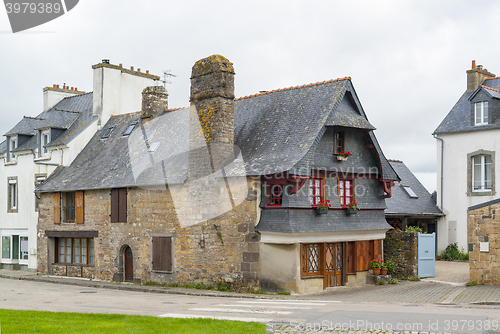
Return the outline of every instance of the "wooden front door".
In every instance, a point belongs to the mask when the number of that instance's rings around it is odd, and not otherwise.
[[[124,255],[125,277],[125,281],[129,281],[127,282],[133,281],[133,254],[131,248],[127,246],[124,251]]]
[[[325,243],[324,246],[324,257],[325,261],[324,268],[324,288],[330,287],[341,286],[343,285],[343,271],[344,267],[343,244],[341,243]]]

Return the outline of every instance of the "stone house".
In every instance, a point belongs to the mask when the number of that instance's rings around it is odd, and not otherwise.
[[[437,232],[438,253],[442,251],[450,244],[457,243],[460,249],[471,250],[471,243],[468,239],[467,224],[468,217],[467,208],[499,198],[496,192],[496,181],[500,176],[500,169],[494,168],[497,164],[496,151],[500,149],[500,78],[491,73],[481,66],[472,61],[472,68],[466,71],[467,75],[467,88],[454,106],[434,132],[437,145],[437,174],[438,178],[437,203],[445,215],[438,221]]]
[[[468,237],[470,246],[469,253],[470,280],[479,284],[492,285],[500,285],[500,216],[497,214],[500,209],[500,199],[494,200],[479,204],[468,208]]]
[[[35,188],[60,166],[69,166],[75,158],[99,129],[107,122],[111,115],[134,111],[141,107],[140,91],[158,81],[159,77],[113,65],[104,61],[93,66],[93,85],[94,93],[86,93],[74,87],[54,85],[43,89],[43,111],[35,117],[25,117],[4,135],[7,139],[0,144],[0,231],[1,254],[0,268],[31,270],[36,270],[37,262],[37,229],[39,205],[39,196],[34,193]]]
[[[38,230],[38,271],[45,274],[91,277],[116,281],[223,284],[238,289],[255,289],[303,292],[318,291],[330,286],[364,284],[371,259],[382,256],[381,242],[390,227],[384,218],[385,198],[391,197],[391,188],[399,178],[384,156],[349,78],[345,78],[266,92],[234,99],[234,65],[219,54],[197,61],[192,70],[190,108],[168,109],[167,92],[161,87],[149,87],[143,91],[142,111],[113,117],[95,135],[70,166],[62,168],[36,190],[40,195],[40,212]],[[68,210],[67,197],[75,198],[76,221],[66,221],[63,213]],[[360,210],[347,211],[350,202],[356,202]],[[320,210],[321,202],[332,204],[328,210]],[[342,157],[343,151],[352,153],[346,158]]]

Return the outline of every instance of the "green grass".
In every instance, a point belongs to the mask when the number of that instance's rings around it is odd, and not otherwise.
[[[206,334],[215,333],[219,334],[228,333],[266,333],[265,324],[246,322],[206,319],[188,319],[162,318],[147,316],[134,316],[114,314],[98,314],[53,312],[6,310],[0,309],[0,333],[113,333],[193,333]]]

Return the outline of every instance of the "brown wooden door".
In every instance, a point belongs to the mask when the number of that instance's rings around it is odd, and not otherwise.
[[[133,254],[131,248],[127,246],[124,252],[125,273],[125,281],[133,281]]]
[[[341,286],[343,285],[343,271],[344,267],[343,244],[341,243],[325,243],[324,246],[324,257],[325,261],[324,268],[324,288],[330,287]]]

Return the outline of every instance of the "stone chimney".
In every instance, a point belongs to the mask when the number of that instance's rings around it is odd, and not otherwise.
[[[155,118],[161,115],[168,107],[168,94],[166,89],[162,86],[147,86],[142,92],[142,118]]]
[[[227,59],[220,55],[213,55],[196,62],[192,69],[190,102],[191,100],[189,178],[197,178],[220,170],[234,159],[234,71],[233,64]],[[210,164],[209,168],[205,168],[207,160]],[[201,132],[195,129],[199,129],[198,122],[201,127]]]
[[[47,111],[64,98],[67,97],[81,94],[86,93],[82,91],[78,91],[76,87],[70,87],[65,85],[61,88],[59,88],[59,85],[54,84],[53,87],[43,87],[43,111]]]
[[[475,91],[482,83],[486,78],[490,77],[494,77],[496,76],[485,69],[484,70],[482,65],[477,65],[476,67],[476,63],[474,59],[472,62],[472,67],[471,69],[466,71],[467,75],[467,91]]]

